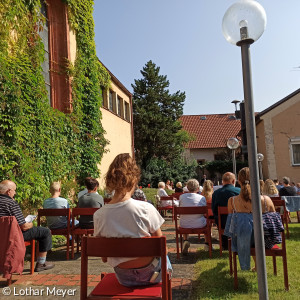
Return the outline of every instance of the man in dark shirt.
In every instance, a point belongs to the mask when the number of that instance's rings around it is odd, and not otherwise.
[[[15,216],[16,219],[23,233],[24,241],[29,241],[34,239],[39,242],[39,253],[37,259],[37,263],[35,268],[35,272],[39,272],[41,271],[51,269],[55,265],[45,261],[47,253],[52,247],[52,238],[50,230],[48,228],[40,227],[33,227],[33,222],[27,223],[25,220],[19,205],[14,199],[16,192],[16,185],[13,181],[5,180],[0,183],[0,217],[5,216]]]
[[[97,180],[93,178],[90,178],[87,182],[86,180],[86,185],[88,192],[79,198],[78,207],[83,208],[99,208],[103,206],[104,205],[104,201],[102,196],[97,193],[97,191],[99,184]],[[79,227],[82,228],[93,228],[93,216],[81,216],[79,222]]]
[[[279,196],[297,196],[297,193],[294,187],[290,186],[290,178],[288,177],[283,177],[283,186],[279,191]]]
[[[214,216],[216,224],[218,224],[218,207],[227,207],[228,201],[229,198],[235,196],[239,195],[240,191],[240,188],[235,187],[235,183],[236,179],[234,174],[230,172],[226,172],[222,177],[222,181],[223,187],[215,191],[212,195],[212,209]],[[222,235],[222,246],[224,250],[228,249],[228,239],[226,236]],[[228,216],[222,215],[221,222],[221,228],[225,228],[227,217]]]

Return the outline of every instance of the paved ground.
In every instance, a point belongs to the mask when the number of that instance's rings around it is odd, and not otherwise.
[[[56,268],[31,275],[29,273],[29,262],[25,264],[23,275],[13,275],[13,283],[9,288],[5,287],[6,281],[0,278],[0,299],[11,299],[17,297],[16,299],[57,299],[61,298],[66,299],[80,299],[80,254],[76,255],[74,260],[65,261],[65,246],[54,251],[48,255],[48,260],[55,262]],[[172,292],[174,300],[191,299],[192,283],[193,277],[194,265],[197,260],[196,251],[203,247],[204,239],[199,242],[197,236],[192,236],[190,240],[191,242],[191,247],[187,256],[182,256],[178,260],[176,256],[176,245],[174,223],[167,217],[165,223],[162,228],[164,234],[167,238],[167,244],[169,253],[169,257],[173,267]],[[100,279],[100,272],[113,272],[112,268],[106,264],[102,263],[100,259],[92,257],[89,261],[88,280],[89,292],[96,286]],[[216,246],[217,241],[213,238],[213,242]]]

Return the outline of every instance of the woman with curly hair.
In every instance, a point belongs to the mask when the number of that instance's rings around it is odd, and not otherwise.
[[[266,195],[270,197],[275,197],[279,196],[279,194],[275,184],[271,179],[267,179],[265,182],[262,195]]]
[[[118,238],[125,237],[138,238],[150,236],[163,236],[160,228],[164,221],[154,206],[149,203],[132,199],[131,196],[140,178],[140,171],[135,161],[128,153],[124,153],[117,156],[111,164],[105,178],[106,188],[109,192],[115,191],[111,201],[94,214],[94,235],[104,237],[114,237]],[[135,286],[153,284],[157,283],[161,281],[160,267],[161,265],[159,259],[152,257],[123,258],[121,257],[103,257],[102,260],[109,263],[114,269],[118,280],[122,285],[129,286]],[[171,270],[172,268],[168,260],[168,269]]]
[[[253,216],[252,215],[252,203],[250,181],[250,171],[247,167],[240,170],[238,176],[238,181],[241,187],[240,195],[228,199],[228,216],[226,224],[225,232],[224,234],[232,238],[232,250],[238,252],[239,261],[242,270],[250,270],[250,248],[254,246]],[[281,243],[281,237],[280,232],[284,230],[281,220],[280,215],[276,213],[274,205],[271,199],[268,196],[264,195],[260,196],[262,211],[262,216],[265,241],[265,247],[270,249],[276,244]]]

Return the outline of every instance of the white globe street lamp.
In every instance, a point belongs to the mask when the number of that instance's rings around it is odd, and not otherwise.
[[[264,158],[264,155],[262,153],[258,153],[257,156],[258,163],[259,167],[259,179],[262,180],[263,180],[262,166],[262,162]]]
[[[239,146],[239,142],[237,138],[229,138],[227,142],[227,147],[232,150],[232,154],[233,168],[233,172],[235,175],[236,177],[236,162],[235,151]]]
[[[241,47],[245,107],[246,130],[247,136],[248,159],[249,163],[250,173],[251,191],[254,231],[258,281],[259,299],[268,299],[268,290],[265,259],[265,249],[261,213],[262,215],[261,205],[257,155],[256,131],[252,87],[250,55],[250,45],[260,38],[264,31],[266,26],[266,14],[263,7],[257,2],[253,0],[241,0],[230,6],[223,17],[222,28],[224,37],[228,42]]]

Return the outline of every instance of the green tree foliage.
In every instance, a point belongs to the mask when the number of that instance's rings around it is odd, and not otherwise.
[[[101,98],[100,85],[107,86],[109,82],[109,75],[100,64],[96,56],[94,37],[94,25],[92,16],[93,0],[66,0],[71,18],[71,25],[76,32],[77,46],[77,53],[75,65],[68,68],[70,73],[72,68],[73,112],[69,115],[52,108],[49,104],[41,65],[44,59],[44,48],[38,31],[42,29],[45,20],[40,11],[40,0],[7,0],[0,3],[0,128],[0,180],[7,179],[14,180],[18,186],[16,200],[32,206],[37,207],[47,195],[50,183],[59,180],[63,181],[63,187],[76,188],[78,180],[88,175],[99,176],[97,165],[101,160],[106,142],[103,136],[103,130],[100,120],[101,116],[100,112]]]
[[[166,76],[159,74],[160,68],[150,60],[141,71],[143,78],[135,80],[135,84],[132,84],[133,90],[133,117],[136,158],[142,169],[145,169],[152,157],[163,159],[170,162],[179,158],[183,150],[183,146],[189,139],[187,132],[183,130],[179,120],[183,113],[183,106],[185,99],[185,93],[178,91],[174,94],[170,94],[168,89],[169,83]]]
[[[176,159],[169,162],[163,159],[156,158],[152,158],[146,167],[142,172],[141,180],[140,182],[142,186],[147,187],[149,183],[153,187],[157,187],[158,182],[163,181],[165,182],[168,179],[172,180],[175,183],[179,181],[183,183],[187,181],[188,179],[193,178],[197,175],[195,171],[197,166],[196,161],[186,162],[181,158]]]

